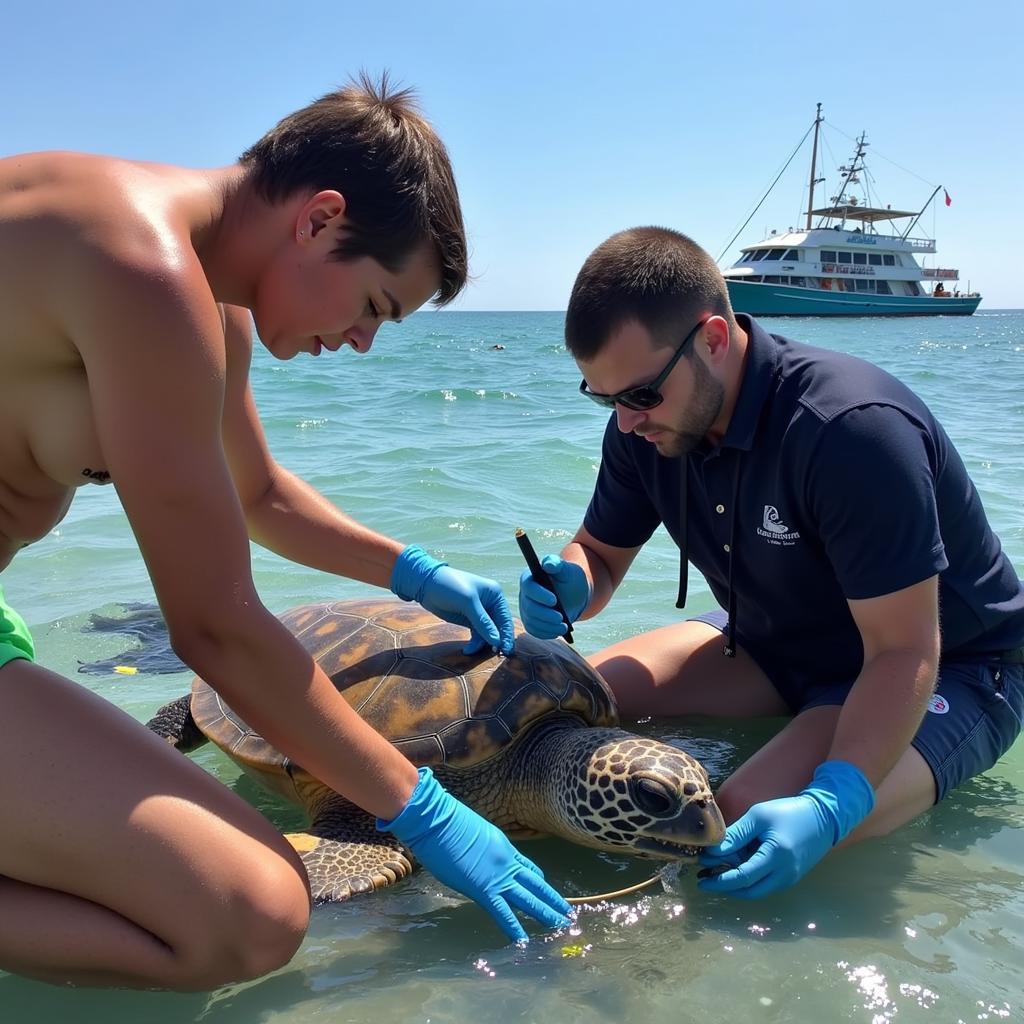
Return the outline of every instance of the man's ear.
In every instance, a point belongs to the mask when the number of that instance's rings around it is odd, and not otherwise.
[[[344,215],[346,204],[344,196],[335,190],[324,190],[311,196],[300,207],[296,217],[295,232],[297,240],[312,239],[323,229]]]
[[[703,341],[708,351],[709,360],[712,365],[718,365],[724,360],[731,346],[731,342],[728,322],[723,317],[715,315],[708,318],[705,324],[703,332]]]

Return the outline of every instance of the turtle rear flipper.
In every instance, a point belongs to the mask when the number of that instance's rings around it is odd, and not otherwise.
[[[208,742],[207,738],[197,725],[191,711],[191,694],[187,694],[161,707],[157,712],[145,725],[148,729],[164,739],[172,746],[184,753],[188,753]]]
[[[343,813],[333,815],[331,805],[327,806],[306,832],[284,834],[285,838],[298,853],[307,871],[314,903],[341,902],[361,893],[371,892],[404,879],[414,870],[414,864],[407,850],[391,834],[378,832],[371,816],[353,812],[352,805],[346,803]]]

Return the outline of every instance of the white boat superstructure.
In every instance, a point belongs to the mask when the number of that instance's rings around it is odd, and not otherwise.
[[[937,253],[935,239],[909,234],[942,187],[937,187],[921,211],[898,210],[862,202],[851,191],[862,179],[867,142],[863,133],[857,141],[857,150],[849,166],[841,167],[842,185],[827,207],[813,208],[818,128],[822,119],[820,103],[816,118],[807,219],[804,229],[775,234],[742,249],[740,259],[723,272],[735,310],[756,315],[897,315],[972,314],[982,299],[977,293],[960,291],[958,269],[922,267],[916,257]],[[906,230],[899,230],[898,221],[911,220]]]

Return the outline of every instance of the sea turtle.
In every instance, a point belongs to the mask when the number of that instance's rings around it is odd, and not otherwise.
[[[544,641],[519,631],[513,656],[463,655],[466,629],[441,621],[417,605],[388,599],[339,601],[301,606],[281,618],[349,702],[416,765],[430,765],[443,786],[516,839],[552,835],[601,850],[666,860],[695,855],[697,847],[718,842],[724,834],[723,820],[702,765],[677,747],[621,730],[612,693],[596,671],[562,640]],[[414,870],[409,852],[391,835],[377,832],[373,818],[310,775],[247,726],[206,683],[196,677],[191,693],[161,708],[148,727],[186,753],[210,739],[262,784],[305,809],[312,823],[306,832],[287,835],[306,866],[315,900],[337,901],[396,882]]]

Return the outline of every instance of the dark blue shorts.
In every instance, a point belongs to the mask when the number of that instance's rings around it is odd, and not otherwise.
[[[979,655],[975,659],[941,661],[935,693],[930,700],[924,719],[912,743],[928,764],[935,778],[939,801],[955,787],[991,767],[1011,746],[1021,731],[1024,718],[1024,663]],[[817,685],[796,684],[784,668],[755,656],[755,660],[795,715],[814,707],[843,705],[853,682],[827,682]],[[724,632],[728,616],[721,609],[694,617],[693,621],[702,621]]]

